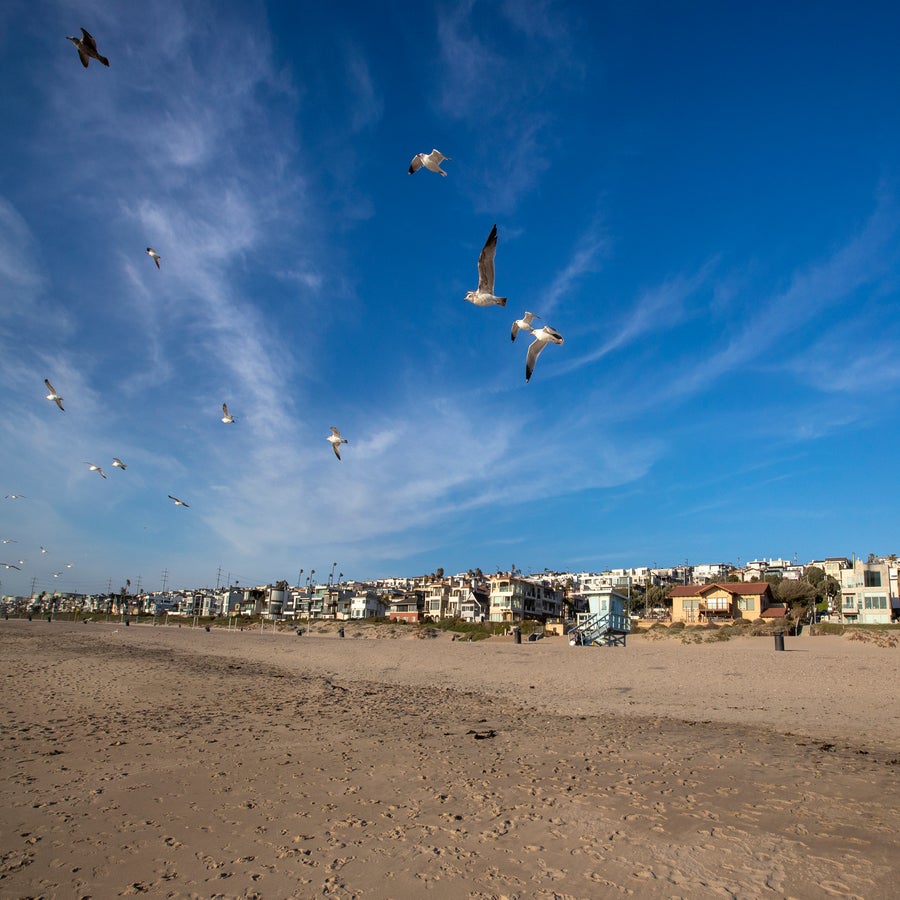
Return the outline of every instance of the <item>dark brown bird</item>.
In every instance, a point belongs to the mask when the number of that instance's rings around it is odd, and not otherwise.
[[[81,62],[86,69],[89,64],[89,58],[93,58],[109,68],[109,62],[107,58],[98,53],[96,42],[92,35],[82,27],[82,38],[70,36],[66,38],[76,46]]]

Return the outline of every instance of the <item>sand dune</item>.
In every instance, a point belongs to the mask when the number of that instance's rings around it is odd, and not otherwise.
[[[13,620],[0,623],[4,711],[0,896],[110,897],[144,893],[163,897],[608,897],[892,897],[896,894],[900,712],[895,690],[898,650],[829,637],[788,639],[788,652],[776,653],[764,637],[697,646],[633,638],[626,649],[572,649],[560,638],[516,645],[512,641],[362,640],[352,636],[282,634]]]

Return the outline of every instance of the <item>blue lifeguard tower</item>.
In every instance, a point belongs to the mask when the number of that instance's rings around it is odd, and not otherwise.
[[[626,639],[631,630],[631,619],[624,611],[628,599],[611,588],[605,588],[587,593],[588,612],[577,614],[575,626],[568,633],[570,646],[626,646]]]

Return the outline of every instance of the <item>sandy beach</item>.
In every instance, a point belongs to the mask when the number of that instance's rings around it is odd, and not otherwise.
[[[37,620],[0,621],[3,755],[0,896],[98,898],[146,894],[159,897],[572,898],[614,897],[895,897],[900,869],[900,701],[896,685],[900,649],[836,636],[786,638],[786,652],[774,652],[772,637],[697,644],[632,636],[626,648],[573,648],[561,637],[515,645],[510,638],[473,642],[417,638],[393,628],[390,637],[347,623],[345,640],[333,632],[305,635]]]

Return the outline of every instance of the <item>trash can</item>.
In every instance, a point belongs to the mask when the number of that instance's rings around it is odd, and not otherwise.
[[[514,643],[517,644],[521,644],[521,628],[517,627],[513,629]]]
[[[775,649],[777,651],[784,651],[785,647],[784,642],[784,631],[774,631]]]
[[[338,630],[338,636],[343,639],[345,636],[345,631],[343,626],[340,626]]]
[[[205,631],[208,632],[212,631],[211,630],[210,626],[208,625],[205,626]]]
[[[296,630],[296,634],[297,636],[301,636],[303,635],[303,631],[302,628],[297,628]]]

